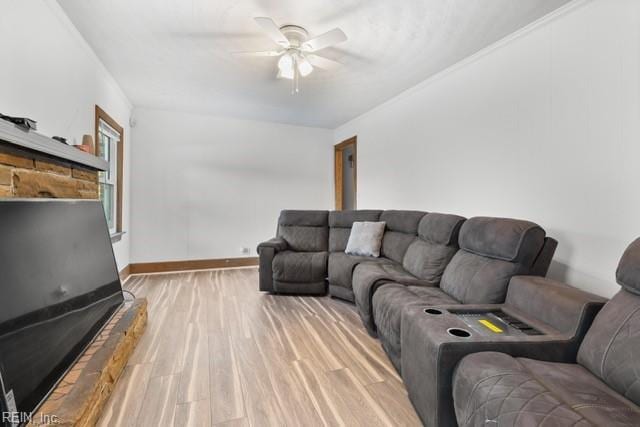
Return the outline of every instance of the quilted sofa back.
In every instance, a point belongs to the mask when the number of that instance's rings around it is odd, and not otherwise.
[[[386,227],[381,248],[381,255],[394,261],[401,263],[408,248],[417,236],[419,223],[426,213],[422,211],[395,210],[388,210],[381,213],[379,220],[386,222]]]
[[[538,225],[528,221],[504,218],[474,217],[464,222],[460,230],[458,243],[460,248],[445,269],[440,285],[441,289],[461,302],[466,304],[483,303],[502,303],[505,299],[509,280],[515,275],[526,275],[531,273],[534,264],[545,243],[545,231]]]
[[[418,225],[417,236],[409,245],[402,260],[404,269],[419,278],[434,284],[438,284],[446,267],[458,249],[458,235],[465,218],[457,215],[434,213],[428,213],[422,217]]]
[[[282,210],[278,222],[278,236],[283,238],[287,243],[291,250],[299,252],[318,252],[327,251],[328,245],[328,211],[312,210]]]
[[[329,226],[329,252],[343,252],[345,251],[353,223],[365,221],[372,222],[376,222],[380,220],[381,210],[349,210],[345,211],[331,211],[328,216]]]
[[[610,300],[598,314],[581,345],[578,354],[577,361],[617,392],[640,406],[640,239],[636,239],[627,249],[621,259],[616,274],[616,280],[624,288]]]

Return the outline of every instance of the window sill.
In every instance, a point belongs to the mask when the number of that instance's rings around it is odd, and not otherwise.
[[[122,238],[125,233],[126,235],[126,231],[120,231],[122,232],[118,232],[111,234],[111,241],[112,243],[116,243],[120,241]]]

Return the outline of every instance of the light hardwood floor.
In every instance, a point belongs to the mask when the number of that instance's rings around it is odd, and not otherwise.
[[[124,287],[149,300],[149,321],[147,329],[106,406],[99,426],[311,426],[320,425],[375,426],[420,425],[401,380],[388,360],[378,341],[368,336],[362,325],[353,305],[326,297],[275,296],[258,292],[258,268],[243,268],[131,277]]]

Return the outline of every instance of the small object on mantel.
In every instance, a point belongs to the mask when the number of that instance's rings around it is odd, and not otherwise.
[[[20,127],[27,131],[32,130],[37,130],[37,121],[24,117],[14,117],[6,115],[0,113],[0,119],[8,121],[15,124]]]
[[[75,145],[74,147],[80,150],[89,154],[94,154],[92,151],[92,147],[88,145],[83,144],[81,145]]]
[[[67,139],[63,137],[58,136],[54,136],[51,138],[57,141],[68,145]]]
[[[80,149],[88,153],[92,154],[96,154],[93,138],[91,135],[83,135],[82,141],[82,145],[77,147]]]

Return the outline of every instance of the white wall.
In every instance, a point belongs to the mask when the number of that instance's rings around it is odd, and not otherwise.
[[[333,170],[331,146],[333,134],[330,130],[147,109],[136,109],[134,115],[137,123],[133,130],[136,143],[133,147],[132,192],[132,262],[150,262],[172,260],[228,258],[246,256],[239,250],[246,246],[254,257],[257,243],[274,236],[280,209],[329,209],[332,205],[332,188]]]
[[[608,297],[618,290],[613,276],[619,257],[628,243],[640,234],[640,198],[638,194],[640,147],[640,3],[636,0],[595,0],[574,3],[556,17],[527,29],[337,129],[334,136],[335,142],[358,134],[358,208],[410,208],[474,215],[509,216],[535,220],[560,242],[551,275]]]
[[[129,230],[129,205],[130,135],[128,123],[132,105],[54,0],[30,0],[26,1],[3,1],[0,15],[0,113],[18,116],[27,116],[38,121],[38,131],[49,136],[59,135],[67,138],[73,144],[81,143],[82,135],[94,133],[95,104],[99,105],[125,128],[126,152],[125,157],[123,226],[125,230]],[[129,264],[129,235],[125,235],[123,239],[113,246],[120,270]]]

